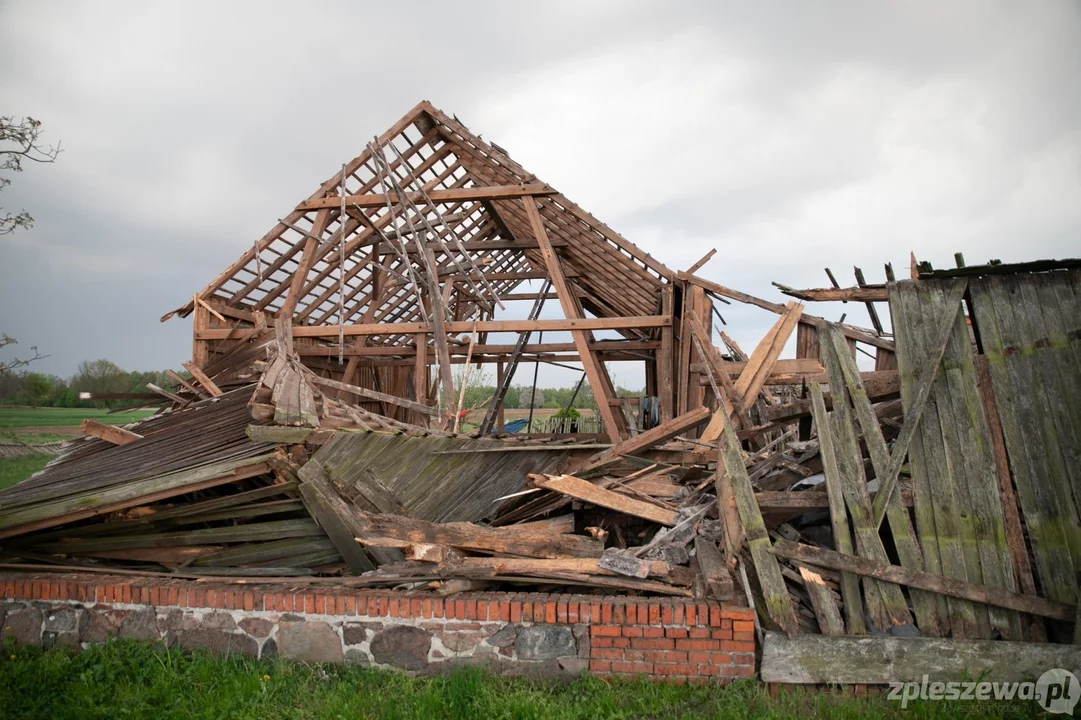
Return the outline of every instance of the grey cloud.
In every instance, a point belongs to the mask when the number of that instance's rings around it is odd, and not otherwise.
[[[455,3],[187,3],[179,5],[20,2],[0,5],[0,112],[38,116],[67,149],[55,166],[28,168],[0,198],[3,207],[27,207],[39,220],[32,232],[0,241],[0,329],[51,353],[46,370],[68,375],[81,359],[105,355],[130,368],[176,366],[189,354],[190,325],[156,320],[198,290],[351,156],[421,99],[430,100],[508,149],[517,160],[672,267],[684,268],[713,246],[720,252],[702,272],[715,280],[778,300],[770,280],[805,286],[823,285],[825,265],[844,278],[859,264],[874,282],[888,260],[903,272],[910,249],[941,266],[962,250],[970,262],[1075,255],[1081,222],[1081,83],[1081,9],[1074,3],[910,3],[560,2],[528,7],[497,1]],[[749,348],[774,319],[758,309],[720,306],[731,334]],[[867,322],[859,305],[815,307],[817,313]],[[540,381],[572,383],[569,374],[543,370]]]

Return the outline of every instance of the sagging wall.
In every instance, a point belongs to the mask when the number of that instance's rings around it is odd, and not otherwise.
[[[507,675],[574,676],[587,670],[599,675],[641,675],[679,681],[726,682],[755,675],[753,612],[746,608],[690,600],[531,593],[468,593],[443,598],[421,597],[386,591],[226,584],[134,577],[9,573],[0,576],[0,643],[10,637],[20,644],[77,649],[116,637],[161,641],[170,646],[223,653],[236,652],[264,658],[282,657],[311,662],[355,663],[422,674],[437,672],[461,663],[480,664]]]

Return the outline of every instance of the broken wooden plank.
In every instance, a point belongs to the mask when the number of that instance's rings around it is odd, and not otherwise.
[[[392,404],[420,413],[430,416],[438,416],[438,409],[430,406],[407,399],[350,384],[316,376],[310,378],[316,384],[348,392],[368,399]]]
[[[306,427],[296,427],[265,425],[249,425],[246,430],[247,436],[254,442],[281,444],[300,444],[313,432],[314,428]]]
[[[108,425],[86,417],[79,426],[82,433],[105,441],[115,445],[125,445],[140,440],[143,436],[118,426]]]
[[[834,547],[846,554],[854,554],[854,546],[847,514],[831,426],[820,386],[813,383],[810,388],[813,412],[819,439],[828,498]],[[845,572],[841,577],[841,593],[845,611],[846,626],[850,634],[865,634],[867,630],[863,614],[863,600],[860,590],[859,579],[854,574]]]
[[[495,575],[523,575],[561,573],[609,575],[627,575],[605,567],[600,558],[551,558],[467,557],[443,562],[436,570],[444,576],[460,575],[475,578],[486,574]],[[646,575],[640,577],[667,578],[671,572],[668,563],[660,560],[636,561],[636,565],[640,562],[646,571]]]
[[[655,446],[698,426],[707,420],[711,414],[708,408],[703,407],[692,410],[669,421],[616,444],[604,451],[588,458],[583,466],[575,469],[575,472],[583,473],[601,466],[624,455],[632,455]]]
[[[821,633],[828,636],[839,636],[844,635],[844,627],[837,604],[831,592],[820,575],[805,567],[799,566],[799,571],[811,602],[813,611]]]
[[[980,585],[952,578],[906,568],[785,540],[778,540],[770,551],[775,555],[813,565],[855,574],[898,585],[903,585],[962,599],[1072,623],[1075,618],[1076,606]]]
[[[717,546],[713,541],[700,535],[695,536],[695,558],[699,569],[713,595],[717,600],[726,601],[731,599],[734,588],[732,577],[726,566]]]
[[[354,507],[349,510],[355,521],[356,539],[369,547],[406,547],[419,543],[442,544],[465,549],[503,553],[527,557],[554,558],[577,557],[600,557],[604,544],[585,536],[522,532],[513,526],[502,528],[486,528],[470,523],[434,523],[395,515],[366,513]]]
[[[676,525],[679,520],[679,513],[669,510],[601,488],[587,481],[570,475],[554,476],[531,474],[529,477],[535,486],[557,492],[571,497],[670,527]]]
[[[223,392],[200,367],[191,361],[186,361],[181,364],[202,386],[210,395],[216,397],[221,396]]]
[[[798,626],[794,609],[776,558],[769,552],[770,544],[769,536],[760,512],[754,501],[754,493],[745,466],[738,439],[726,414],[719,413],[724,423],[721,435],[721,455],[725,473],[730,480],[738,511],[764,598],[768,615],[786,633],[796,633]]]

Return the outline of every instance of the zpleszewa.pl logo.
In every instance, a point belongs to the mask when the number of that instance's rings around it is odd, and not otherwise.
[[[925,674],[920,682],[891,682],[887,700],[900,700],[902,709],[912,700],[953,701],[978,700],[982,701],[999,700],[1005,701],[1024,700],[1035,700],[1044,711],[1054,714],[1072,714],[1075,706],[1081,698],[1081,683],[1075,675],[1068,670],[1057,668],[1045,671],[1036,682],[929,682],[929,677]]]

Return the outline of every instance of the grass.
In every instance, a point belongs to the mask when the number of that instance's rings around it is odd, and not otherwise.
[[[6,648],[0,658],[0,707],[5,718],[251,718],[581,718],[585,719],[752,718],[823,717],[833,718],[924,717],[1014,717],[1035,715],[1036,704],[948,703],[910,704],[906,712],[883,697],[855,697],[816,693],[784,692],[773,698],[754,682],[740,682],[723,689],[715,686],[675,686],[641,680],[604,681],[587,675],[570,684],[545,683],[496,677],[468,667],[443,676],[422,678],[352,666],[310,666],[302,663],[259,661],[239,656],[222,658],[153,648],[137,641],[114,641],[73,656],[65,652]]]
[[[29,477],[34,473],[42,469],[53,457],[46,455],[25,455],[13,458],[0,458],[0,489],[12,486]]]
[[[110,414],[108,410],[91,408],[56,408],[2,407],[0,411],[0,428],[48,427],[71,426],[79,425],[86,418],[91,418],[107,424],[125,424],[153,415],[153,410],[141,409]]]

